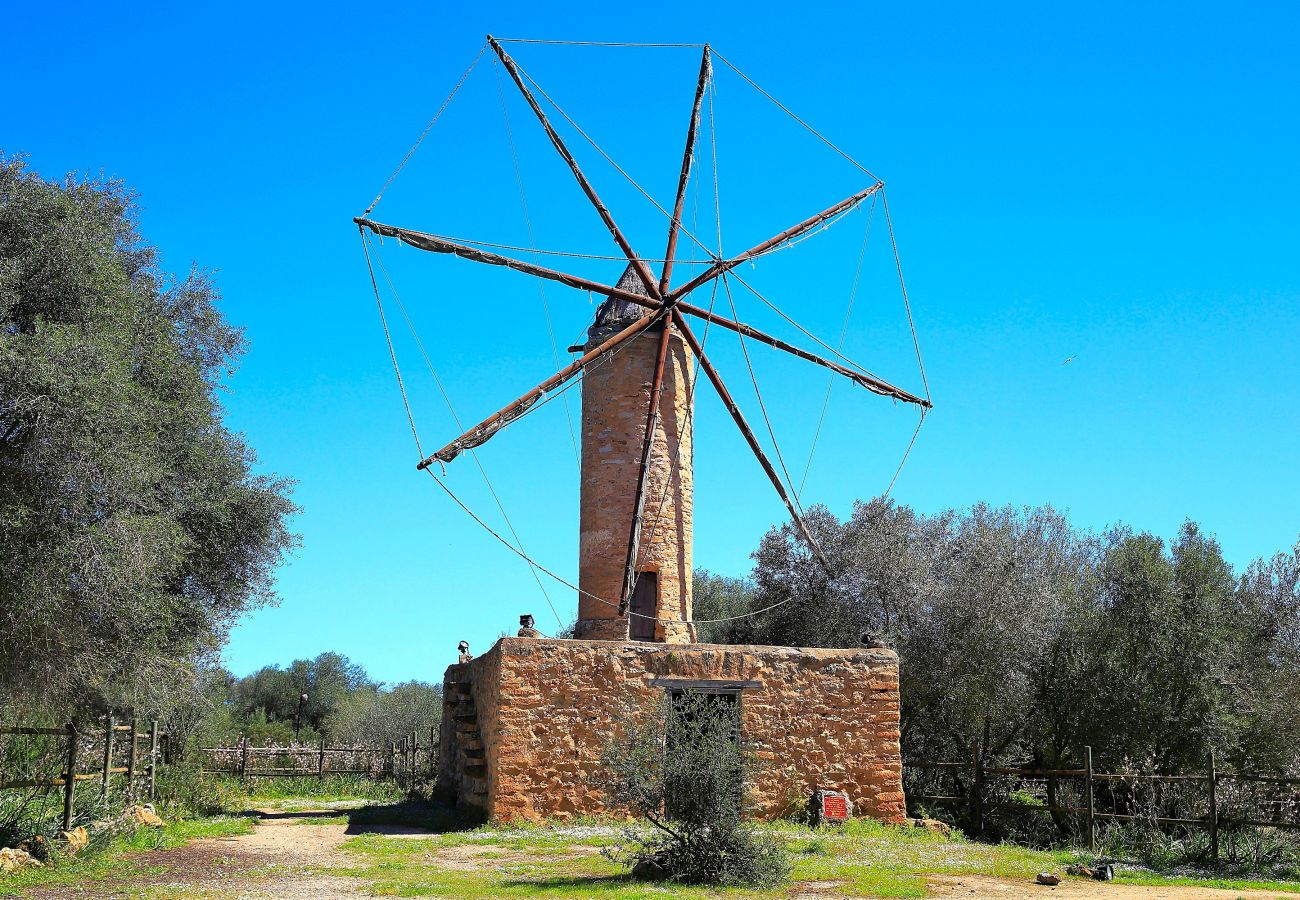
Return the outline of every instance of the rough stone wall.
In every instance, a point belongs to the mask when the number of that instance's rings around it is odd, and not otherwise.
[[[600,753],[626,703],[661,696],[665,688],[651,683],[662,678],[759,682],[741,693],[742,737],[756,755],[757,769],[750,793],[758,816],[772,818],[793,812],[819,787],[846,791],[857,814],[897,823],[905,818],[899,733],[898,662],[889,650],[812,650],[766,647],[520,639],[504,638],[476,665],[498,682],[492,688],[474,679],[490,770],[488,813],[497,820],[538,819],[607,812],[604,796],[594,784]],[[494,705],[490,720],[482,715],[489,697]]]
[[[652,383],[661,331],[650,328],[586,370],[583,381],[579,585],[581,590],[616,603],[620,600]],[[652,447],[643,516],[640,569],[658,571],[658,618],[672,621],[656,623],[656,641],[683,643],[693,640],[691,597],[693,492],[693,446],[690,414],[692,353],[676,333],[670,339],[660,403],[660,420]],[[589,639],[625,640],[629,637],[628,620],[617,616],[617,607],[580,593],[578,636]]]
[[[497,767],[493,752],[496,744],[487,737],[499,731],[500,691],[502,682],[500,670],[501,657],[500,653],[490,652],[467,663],[450,665],[446,671],[443,684],[444,710],[440,726],[438,792],[460,804],[477,808],[489,815],[492,785]]]

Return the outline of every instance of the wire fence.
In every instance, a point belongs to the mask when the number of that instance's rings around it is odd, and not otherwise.
[[[1221,832],[1228,828],[1261,827],[1300,831],[1300,778],[1218,770],[1213,752],[1209,755],[1203,772],[1164,774],[1144,772],[1098,772],[1092,765],[1092,747],[1085,747],[1083,768],[1055,769],[985,765],[977,752],[967,761],[909,760],[904,765],[908,801],[913,807],[931,804],[948,808],[965,817],[968,826],[981,835],[994,818],[1009,814],[1050,816],[1058,830],[1084,836],[1090,850],[1096,850],[1099,822],[1141,822],[1162,828],[1178,827],[1208,831],[1210,856],[1219,861]]]
[[[324,739],[315,744],[302,743],[256,746],[243,737],[237,745],[200,748],[202,774],[249,778],[282,777],[314,777],[322,780],[331,776],[355,776],[377,780],[390,779],[405,787],[432,776],[436,770],[438,730],[434,725],[425,743],[417,732],[411,732],[400,741],[387,744],[369,743],[330,746]]]

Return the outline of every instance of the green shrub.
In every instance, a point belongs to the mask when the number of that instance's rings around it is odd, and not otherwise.
[[[624,841],[607,850],[608,857],[631,867],[634,875],[693,884],[768,886],[779,884],[788,877],[791,866],[780,843],[754,829],[744,818],[746,802],[745,781],[750,762],[739,741],[738,707],[732,697],[700,693],[682,693],[627,715],[603,754],[605,776],[601,784],[613,802],[641,816],[647,824],[625,829]]]

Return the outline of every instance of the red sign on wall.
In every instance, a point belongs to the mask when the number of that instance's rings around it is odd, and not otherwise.
[[[822,817],[824,821],[833,822],[845,822],[848,817],[847,798],[841,794],[827,792],[822,794]]]

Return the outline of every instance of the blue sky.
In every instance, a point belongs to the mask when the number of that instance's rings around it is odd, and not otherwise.
[[[1300,13],[1294,4],[1019,4],[591,5],[390,4],[49,6],[10,10],[0,44],[11,78],[0,120],[0,144],[47,175],[104,170],[140,190],[143,230],[175,272],[195,263],[216,270],[228,318],[245,327],[252,346],[226,397],[229,425],[247,434],[265,469],[297,477],[303,547],[279,574],[280,606],[250,614],[235,631],[225,658],[235,672],[337,649],[383,680],[437,679],[461,637],[482,649],[529,611],[544,629],[556,624],[526,567],[465,518],[422,474],[394,380],[351,216],[362,212],[483,43],[484,35],[617,41],[708,42],[886,181],[934,404],[893,496],[925,512],[974,503],[1056,505],[1089,529],[1122,522],[1168,537],[1189,517],[1216,534],[1234,565],[1292,546],[1300,532],[1296,347],[1300,332]],[[617,252],[520,101],[486,56],[373,215],[409,227],[505,243],[529,242],[505,126],[510,123],[536,246],[597,254]],[[462,419],[476,421],[557,369],[538,286],[526,277],[393,246],[377,248]],[[629,50],[512,45],[517,61],[662,204],[671,201],[698,56],[694,50]],[[715,124],[723,249],[737,251],[870,183],[718,65]],[[563,404],[557,401],[503,433],[480,456],[528,551],[570,578],[577,570],[577,471]],[[696,563],[721,573],[744,574],[752,547],[784,510],[714,398],[701,392],[698,420]],[[916,422],[912,410],[837,383],[803,496],[841,513],[886,485]],[[743,277],[820,337],[837,340],[869,214],[865,207],[808,243],[741,271]],[[877,207],[844,352],[914,391],[920,381]],[[826,382],[823,371],[754,347],[759,383],[790,466],[802,473]],[[647,257],[662,253],[662,218],[565,125],[562,131],[635,246]],[[435,448],[458,432],[399,316],[395,339],[423,440]],[[561,359],[593,313],[587,296],[555,285],[544,294]],[[715,333],[708,346],[756,426],[759,410],[735,340]],[[694,232],[714,242],[712,167],[707,151],[688,205]],[[471,460],[449,466],[448,482],[491,522],[501,522]],[[799,338],[743,289],[735,297],[741,317],[790,340]],[[618,263],[588,259],[566,267],[604,280],[618,277]],[[577,604],[567,588],[546,584],[566,622]]]

